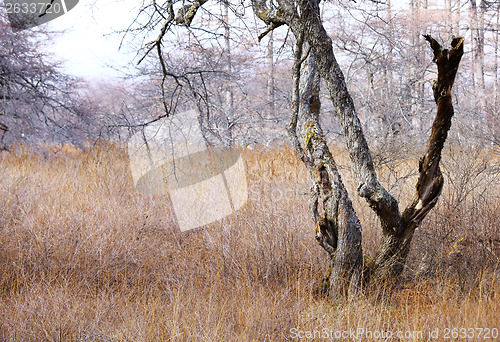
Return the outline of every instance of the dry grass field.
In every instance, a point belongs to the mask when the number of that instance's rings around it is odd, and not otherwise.
[[[314,228],[308,212],[308,175],[293,152],[286,148],[275,150],[254,149],[243,151],[248,170],[249,202],[234,215],[207,227],[182,233],[177,228],[167,196],[140,194],[134,189],[126,152],[110,145],[104,145],[83,152],[67,147],[55,154],[34,152],[22,146],[0,155],[0,341],[296,341],[300,340],[361,341],[444,341],[448,334],[449,340],[466,341],[499,340],[500,316],[500,173],[498,159],[493,152],[455,147],[448,148],[443,159],[443,172],[446,178],[445,189],[438,204],[417,232],[404,281],[400,288],[385,292],[361,294],[357,299],[341,302],[330,302],[314,296],[314,286],[321,278],[325,268],[324,253],[314,239]],[[404,157],[376,158],[381,180],[400,199],[402,207],[411,200],[419,157],[413,152]],[[362,201],[352,194],[353,201],[364,228],[364,251],[368,258],[376,252],[380,234],[376,217]],[[345,154],[339,151],[337,156],[345,182],[350,190],[354,187]]]

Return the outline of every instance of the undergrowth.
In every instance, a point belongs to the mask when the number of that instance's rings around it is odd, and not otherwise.
[[[442,338],[446,328],[498,328],[500,313],[499,258],[500,254],[498,162],[488,151],[468,149],[448,149],[444,156],[445,190],[437,206],[416,233],[403,285],[389,292],[363,293],[350,301],[334,302],[314,297],[314,290],[326,267],[324,251],[315,243],[313,225],[308,212],[309,175],[290,148],[242,150],[247,169],[249,198],[244,207],[233,215],[209,226],[180,233],[168,196],[142,194],[135,191],[125,151],[112,145],[104,145],[83,151],[67,146],[57,153],[38,153],[20,145],[0,154],[0,341],[257,341],[320,340],[328,334],[330,340],[381,340],[374,332],[405,332],[403,336],[392,335],[387,341],[428,340],[429,333],[438,329]],[[384,161],[378,165],[380,178],[402,203],[408,203],[413,193],[418,159],[416,154]],[[361,199],[356,198],[346,153],[333,149],[363,227],[364,254],[375,255],[381,237],[376,217]]]

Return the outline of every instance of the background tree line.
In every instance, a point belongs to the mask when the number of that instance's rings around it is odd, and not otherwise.
[[[181,111],[196,105],[204,117],[204,125],[214,141],[241,144],[279,144],[287,142],[285,127],[291,102],[290,68],[293,62],[293,38],[285,28],[278,28],[258,42],[263,25],[244,17],[247,7],[220,3],[198,13],[197,24],[168,38],[168,47],[163,48],[167,69],[171,77],[163,78],[160,68],[153,57],[147,56],[128,79],[92,84],[66,76],[46,47],[51,35],[40,29],[11,33],[5,16],[2,16],[0,97],[2,142],[4,146],[20,140],[33,143],[70,141],[79,144],[100,138],[126,140],[130,128],[170,111]],[[351,2],[334,2],[324,14],[325,25],[331,37],[369,140],[382,148],[392,146],[392,139],[409,136],[423,140],[431,124],[433,70],[422,34],[429,32],[444,38],[453,35],[465,35],[469,47],[462,63],[464,74],[455,98],[457,109],[455,137],[471,139],[474,143],[487,146],[499,144],[498,117],[499,90],[498,86],[499,24],[500,3],[496,1],[462,1],[448,0],[441,3],[412,0],[408,3],[367,2],[360,6]],[[132,43],[151,41],[153,30],[141,30],[162,17],[152,4],[144,7],[124,41]],[[325,115],[323,125],[327,134],[339,135],[334,115]],[[163,82],[163,93],[158,86]]]
[[[464,35],[469,47],[464,55],[462,83],[454,98],[457,108],[456,123],[458,127],[452,135],[457,138],[471,138],[476,145],[489,146],[498,144],[498,70],[499,2],[481,2],[478,12],[474,1],[433,3],[421,1],[392,4],[388,2],[366,2],[361,5],[351,2],[329,2],[328,10],[323,13],[325,25],[335,45],[335,50],[353,96],[369,140],[382,148],[391,146],[394,138],[411,137],[423,141],[433,120],[429,113],[433,112],[432,87],[435,76],[428,49],[422,35],[429,32],[445,40],[453,35]],[[162,46],[167,68],[173,77],[162,80],[162,72],[153,55],[149,65],[145,63],[143,67],[154,82],[164,84],[170,104],[167,112],[180,104],[185,107],[197,105],[207,117],[206,124],[212,131],[223,132],[234,142],[247,144],[257,141],[264,144],[275,142],[283,143],[287,140],[285,128],[291,101],[291,72],[294,39],[286,28],[281,27],[259,40],[259,35],[266,29],[261,25],[244,18],[246,7],[220,3],[197,13],[197,24],[187,28],[173,28],[177,35],[167,36],[168,46]],[[327,134],[338,136],[340,132],[334,115],[324,115],[322,121]],[[146,18],[161,18],[158,10],[151,5],[144,8]],[[194,97],[198,100],[193,103],[192,89],[202,90]],[[138,17],[135,29],[140,29],[142,18]],[[327,103],[323,110],[331,111]]]

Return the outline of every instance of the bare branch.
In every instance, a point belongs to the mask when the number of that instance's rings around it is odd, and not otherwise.
[[[198,0],[190,4],[184,6],[180,9],[178,11],[175,21],[178,24],[188,27],[190,26],[199,8],[209,0]]]
[[[266,30],[258,36],[258,41],[260,42],[267,34],[271,32],[275,29],[281,26],[280,24],[277,24],[273,22],[271,22],[268,26]]]
[[[159,56],[161,62],[163,59],[161,55],[161,46],[162,40],[168,30],[172,24],[174,18],[174,14],[172,1],[169,1],[168,6],[168,16],[165,20],[158,36],[154,41],[148,43],[149,47],[143,57],[139,60],[137,64],[141,64],[143,60],[147,57],[152,50],[156,48],[160,50]],[[162,71],[164,68],[164,63],[162,63]]]
[[[286,24],[290,26],[292,23],[294,16],[296,18],[295,11],[289,11],[284,8],[277,9],[275,8],[267,8],[265,0],[252,0],[252,7],[255,15],[270,27],[274,25],[273,29],[282,25]],[[266,35],[263,33],[262,37]],[[266,34],[270,31],[269,30]]]

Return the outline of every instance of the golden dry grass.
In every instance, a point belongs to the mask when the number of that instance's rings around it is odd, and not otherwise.
[[[324,273],[324,253],[314,240],[312,224],[308,211],[308,174],[290,149],[244,151],[248,172],[250,200],[238,213],[206,228],[179,233],[167,197],[141,194],[134,189],[125,152],[108,144],[89,151],[79,151],[68,146],[56,154],[38,154],[22,147],[0,154],[0,341],[254,341],[321,340],[325,333],[345,332],[358,328],[378,332],[423,332],[408,338],[386,337],[385,341],[427,340],[429,331],[439,330],[441,341],[446,328],[498,328],[500,313],[498,260],[499,222],[498,175],[490,159],[485,170],[481,162],[483,155],[466,151],[467,161],[456,161],[463,169],[454,168],[452,150],[443,161],[448,178],[455,180],[456,188],[448,183],[442,200],[417,234],[405,285],[389,293],[364,294],[348,302],[331,303],[313,296],[314,286]],[[409,202],[417,157],[387,161],[380,170],[381,177],[403,201]],[[367,254],[375,253],[380,236],[376,218],[362,201],[352,197],[364,227],[364,247]],[[343,179],[351,190],[354,186],[345,154],[339,150],[336,158],[342,166]],[[429,266],[419,279],[410,277],[424,261]],[[367,334],[339,340],[384,340]],[[466,170],[476,169],[477,176],[468,181]]]

